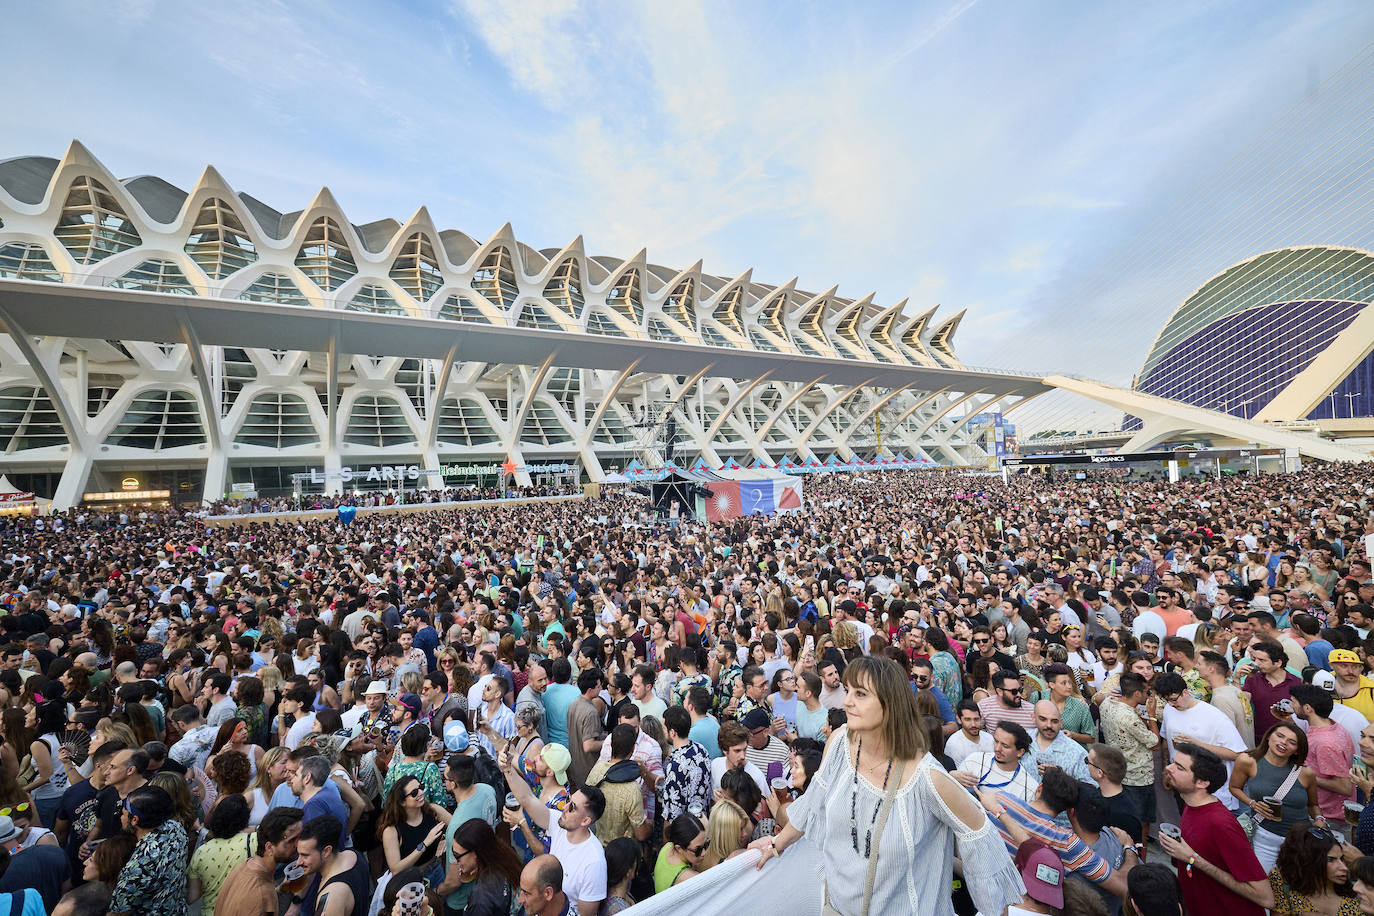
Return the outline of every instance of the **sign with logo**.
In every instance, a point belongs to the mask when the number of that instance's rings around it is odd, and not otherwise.
[[[443,465],[437,468],[424,468],[418,465],[376,466],[365,468],[342,467],[338,472],[329,472],[322,469],[311,469],[308,473],[293,475],[295,481],[316,484],[337,480],[343,484],[358,481],[393,483],[401,486],[406,481],[416,481],[421,477],[439,476],[446,479],[493,477],[506,473],[511,466],[496,464],[481,465]],[[545,463],[536,464],[512,465],[516,471],[523,470],[530,474],[570,472],[575,466],[569,463]]]
[[[127,491],[135,491],[139,489],[140,484],[137,478],[133,477],[124,477],[121,482],[121,489]]]

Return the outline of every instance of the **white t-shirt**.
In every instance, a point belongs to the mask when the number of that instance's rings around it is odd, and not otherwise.
[[[316,717],[313,711],[306,715],[297,718],[287,731],[283,744],[288,750],[295,750],[312,730]]]
[[[1163,618],[1153,611],[1143,610],[1137,616],[1132,627],[1133,634],[1138,641],[1145,632],[1154,633],[1162,644],[1167,635],[1167,626]]]
[[[755,765],[746,761],[744,768],[745,773],[753,778],[764,798],[769,796],[769,787],[764,773]],[[726,759],[722,756],[711,760],[712,787],[717,790],[721,788],[721,780],[726,770]]]
[[[594,833],[580,843],[574,844],[569,841],[563,828],[559,825],[557,817],[551,812],[547,833],[550,841],[549,851],[557,858],[563,869],[563,892],[575,903],[604,901],[607,891],[607,870],[604,849]]]
[[[969,740],[962,728],[946,739],[945,753],[958,768],[969,755],[979,752],[991,752],[994,746],[993,735],[985,731],[979,731],[977,741]]]
[[[1034,800],[1039,782],[1036,764],[1029,753],[1023,757],[1018,768],[1011,774],[998,768],[992,751],[978,751],[967,756],[958,767],[959,771],[968,773],[983,780],[979,788],[995,792],[1004,791],[1017,798],[1029,802]]]
[[[1181,734],[1206,744],[1223,747],[1238,753],[1248,749],[1230,717],[1212,705],[1199,701],[1186,711],[1165,704],[1161,733],[1168,743],[1169,756],[1172,761],[1175,752],[1174,737]],[[1240,806],[1229,790],[1229,779],[1233,766],[1233,761],[1226,761],[1227,781],[1213,793],[1229,810],[1235,810]]]

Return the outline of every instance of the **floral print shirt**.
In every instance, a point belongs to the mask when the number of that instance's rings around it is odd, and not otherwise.
[[[187,911],[187,861],[188,845],[186,831],[178,821],[170,820],[137,841],[130,858],[120,873],[112,894],[110,912],[128,913],[132,916],[184,916]]]
[[[670,822],[678,815],[694,807],[705,813],[710,806],[713,797],[711,773],[711,758],[704,746],[697,742],[691,741],[682,747],[673,749],[667,760],[661,788],[663,812],[665,824]]]

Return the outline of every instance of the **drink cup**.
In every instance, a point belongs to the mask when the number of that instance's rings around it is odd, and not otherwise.
[[[1346,801],[1344,804],[1345,818],[1347,823],[1351,825],[1357,825],[1365,806],[1353,801]]]
[[[505,808],[512,811],[517,810],[521,807],[519,800],[514,793],[508,793],[505,798]]]
[[[781,797],[786,797],[790,792],[792,787],[789,781],[784,777],[779,776],[772,779],[770,785],[775,794]]]
[[[1158,827],[1159,833],[1163,836],[1167,836],[1175,840],[1181,839],[1181,830],[1178,825],[1167,823],[1160,823]]]
[[[400,912],[405,916],[418,916],[422,912],[425,896],[425,885],[419,881],[408,884],[399,891],[396,899]]]

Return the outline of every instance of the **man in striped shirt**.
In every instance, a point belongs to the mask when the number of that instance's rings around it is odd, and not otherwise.
[[[1116,896],[1125,898],[1126,888],[1124,873],[1114,869],[1071,830],[1058,824],[1056,817],[1076,805],[1082,784],[1058,768],[1046,768],[1033,802],[1026,802],[1006,792],[978,792],[979,799],[998,829],[1010,854],[1014,855],[1018,846],[1028,838],[1038,839],[1057,853],[1064,865],[1066,872],[1072,872]]]
[[[1033,707],[1023,698],[1021,677],[1015,670],[999,670],[991,679],[995,693],[979,702],[979,709],[983,719],[983,728],[992,733],[1000,722],[1007,721],[1015,722],[1029,733],[1036,728]]]

